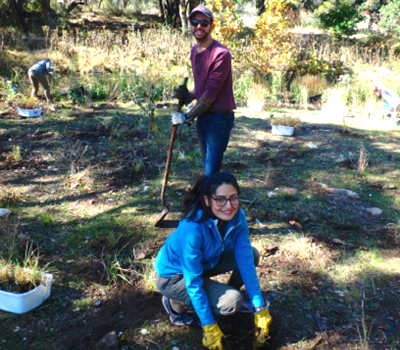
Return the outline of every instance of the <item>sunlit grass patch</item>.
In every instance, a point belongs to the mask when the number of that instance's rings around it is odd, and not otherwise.
[[[333,281],[339,285],[345,286],[359,282],[363,283],[364,280],[373,277],[374,279],[387,280],[387,277],[391,275],[400,274],[400,259],[395,252],[373,249],[374,250],[366,251],[362,250],[350,256],[346,256],[334,265],[331,265],[327,273]]]
[[[331,254],[323,245],[316,242],[314,240],[312,237],[304,236],[304,234],[295,233],[291,233],[286,235],[279,247],[282,252],[282,256],[288,261],[293,262],[297,260],[302,261],[302,266],[305,262],[309,269],[310,268],[316,271],[323,269],[331,263]]]
[[[94,300],[90,295],[89,297],[77,300],[73,300],[72,304],[73,308],[78,308],[82,310],[85,310],[92,306],[94,302]]]

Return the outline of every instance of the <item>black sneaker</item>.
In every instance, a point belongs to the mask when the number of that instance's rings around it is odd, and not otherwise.
[[[193,318],[186,313],[188,312],[185,311],[179,314],[175,313],[172,309],[168,298],[164,296],[162,298],[162,303],[165,309],[169,315],[169,317],[172,323],[176,325],[185,326],[189,325],[193,322]]]

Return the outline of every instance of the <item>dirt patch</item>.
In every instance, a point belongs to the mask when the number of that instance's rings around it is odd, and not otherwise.
[[[247,168],[247,165],[241,162],[227,162],[225,166],[227,170],[227,171],[242,170]]]
[[[355,131],[349,129],[337,128],[336,127],[335,131],[340,134],[344,136],[348,136],[353,137],[360,139],[364,139],[365,137],[366,136],[362,134]]]

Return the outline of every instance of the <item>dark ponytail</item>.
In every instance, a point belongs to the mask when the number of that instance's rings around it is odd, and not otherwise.
[[[203,222],[214,216],[211,210],[207,205],[204,198],[205,196],[209,198],[215,193],[218,187],[224,184],[231,185],[237,190],[238,194],[240,194],[240,189],[235,176],[227,172],[221,172],[210,176],[202,175],[196,182],[187,195],[184,200],[183,207],[184,215],[188,220],[193,221],[196,217],[199,210],[202,210],[202,215],[197,222]]]

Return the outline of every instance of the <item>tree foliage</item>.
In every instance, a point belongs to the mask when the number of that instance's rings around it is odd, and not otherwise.
[[[393,33],[400,34],[400,0],[390,0],[386,5],[382,6],[380,11],[381,15],[380,25],[385,29]]]
[[[260,17],[257,22],[253,42],[256,55],[248,59],[254,67],[266,73],[276,69],[281,69],[290,63],[296,52],[294,41],[291,38],[290,31],[295,25],[293,18],[288,8],[286,0],[265,0],[265,11]]]
[[[230,46],[234,44],[234,39],[237,34],[242,30],[243,23],[240,17],[240,13],[236,10],[239,0],[206,0],[206,6],[213,12],[214,18],[215,28],[213,34],[214,38],[226,46]]]
[[[322,24],[325,29],[331,29],[335,34],[340,36],[344,35],[349,36],[355,34],[356,30],[355,29],[356,24],[364,20],[364,16],[361,15],[357,9],[346,3],[341,3],[337,8],[333,8],[324,13],[320,14],[319,18]]]

